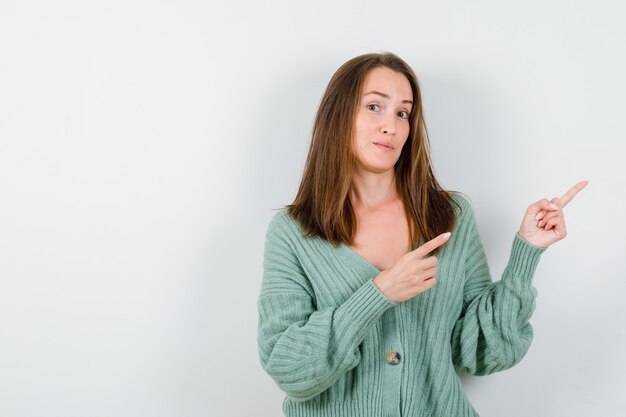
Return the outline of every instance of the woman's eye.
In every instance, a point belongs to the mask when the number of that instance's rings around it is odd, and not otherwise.
[[[366,106],[368,109],[373,110],[377,110],[379,107],[379,105],[377,104],[370,104]]]
[[[400,111],[398,114],[401,118],[406,119],[408,119],[409,115],[408,112],[404,111]]]

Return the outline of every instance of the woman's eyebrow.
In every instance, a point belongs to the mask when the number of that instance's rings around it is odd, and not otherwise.
[[[378,91],[373,90],[371,91],[366,93],[363,95],[375,94],[383,97],[388,99],[390,98],[389,95],[386,94]],[[414,103],[410,100],[404,100],[401,102],[406,103],[413,105],[412,104]]]

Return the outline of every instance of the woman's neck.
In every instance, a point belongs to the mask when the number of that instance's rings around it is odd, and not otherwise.
[[[394,170],[389,171],[381,174],[373,173],[355,173],[352,178],[351,201],[354,207],[367,210],[375,210],[384,206],[391,202],[397,201],[398,197],[396,188]]]

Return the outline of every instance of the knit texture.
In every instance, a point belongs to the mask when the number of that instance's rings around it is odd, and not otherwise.
[[[286,395],[282,410],[286,416],[364,417],[373,416],[449,417],[478,415],[463,391],[459,375],[461,368],[472,375],[484,375],[507,369],[519,362],[529,349],[533,335],[530,319],[535,306],[536,289],[531,284],[541,254],[547,249],[532,245],[516,233],[513,240],[509,261],[499,281],[493,283],[471,204],[458,193],[452,193],[462,210],[452,204],[459,218],[449,240],[438,256],[437,283],[434,287],[404,302],[395,303],[378,290],[372,280],[381,272],[347,245],[334,246],[320,237],[305,238],[299,224],[283,209],[274,214],[268,226],[265,243],[262,283],[258,303],[258,346],[261,365]],[[399,352],[400,362],[391,366],[385,358],[390,351]]]

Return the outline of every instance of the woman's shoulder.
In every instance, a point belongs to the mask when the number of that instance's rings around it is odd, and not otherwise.
[[[453,202],[454,209],[457,217],[455,224],[455,229],[458,231],[475,227],[476,223],[473,204],[470,198],[467,194],[456,191],[450,192]]]
[[[471,212],[472,208],[471,205],[471,201],[467,195],[461,192],[457,191],[450,191],[451,198],[455,204],[452,205],[457,215],[463,215],[467,212]]]
[[[302,232],[301,228],[295,219],[290,215],[288,207],[282,207],[284,208],[277,209],[270,219],[267,228],[267,234],[275,234],[277,233],[289,235],[296,237],[302,236]]]
[[[294,220],[289,213],[288,207],[283,207],[278,209],[274,209],[275,211],[270,218],[269,225],[280,225],[288,223],[292,223]]]

